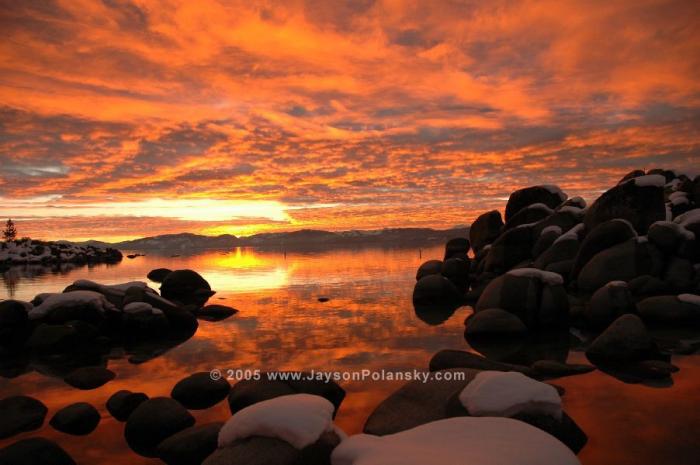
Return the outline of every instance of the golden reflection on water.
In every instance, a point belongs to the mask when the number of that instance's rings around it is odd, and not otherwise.
[[[87,437],[74,437],[56,432],[46,424],[40,430],[0,441],[0,448],[23,437],[42,435],[54,439],[83,464],[135,464],[160,463],[131,453],[123,438],[123,424],[112,419],[103,406],[110,395],[120,389],[140,390],[151,396],[168,395],[176,382],[191,373],[213,369],[310,370],[337,371],[426,369],[430,357],[441,348],[469,349],[463,337],[463,320],[471,310],[467,307],[459,309],[443,324],[434,327],[417,318],[410,300],[417,266],[424,260],[442,257],[442,246],[428,249],[349,249],[318,251],[265,251],[249,249],[214,251],[177,257],[150,254],[112,266],[72,269],[56,274],[41,274],[36,270],[13,270],[11,288],[15,298],[28,299],[41,292],[58,292],[76,279],[85,278],[108,284],[144,279],[149,270],[162,266],[173,269],[190,268],[199,271],[218,293],[209,302],[226,304],[241,310],[233,317],[218,323],[202,322],[194,337],[159,357],[138,365],[130,363],[124,353],[115,349],[107,363],[118,378],[97,390],[81,391],[68,387],[61,379],[47,374],[52,368],[35,363],[28,372],[14,379],[0,378],[0,397],[22,393],[41,399],[49,408],[48,420],[56,410],[74,401],[88,401],[100,409],[103,419],[98,429]],[[566,387],[565,408],[591,438],[581,455],[583,464],[659,464],[662,456],[678,452],[673,462],[690,464],[700,447],[693,432],[700,430],[700,419],[693,406],[700,388],[698,356],[674,360],[681,368],[674,387],[665,389],[628,385],[599,372],[554,381]],[[347,433],[359,433],[369,413],[403,382],[341,382],[347,393],[336,420]],[[226,420],[230,415],[225,401],[208,410],[193,412],[199,423]],[[569,360],[585,362],[580,352],[571,352]],[[7,298],[9,286],[0,290],[0,297]],[[329,302],[318,302],[319,295],[331,298]]]

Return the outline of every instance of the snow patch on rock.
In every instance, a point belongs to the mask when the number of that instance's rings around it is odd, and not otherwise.
[[[334,408],[333,404],[323,397],[307,394],[292,394],[278,397],[253,404],[235,413],[224,425],[220,431],[218,438],[218,447],[225,447],[230,445],[237,440],[255,436],[269,437],[284,440],[297,449],[301,449],[317,441],[322,433],[335,430],[332,419]]]
[[[627,182],[634,182],[637,187],[663,187],[666,183],[666,179],[663,175],[657,174],[641,176],[632,179]]]
[[[524,422],[508,418],[466,417],[456,417],[432,422],[398,433],[384,436],[361,434],[353,436],[342,442],[333,452],[331,458],[332,465],[473,465],[580,465],[579,461],[570,449],[554,437]]]
[[[73,292],[50,294],[41,294],[38,296],[41,302],[38,306],[36,306],[28,313],[28,317],[33,320],[45,317],[56,309],[66,307],[85,306],[89,306],[102,313],[106,311],[117,311],[117,308],[108,301],[102,294],[92,291],[73,291]]]
[[[557,273],[551,272],[546,271],[534,268],[519,268],[517,269],[511,270],[506,273],[507,275],[523,277],[534,278],[538,279],[543,282],[549,285],[563,285],[563,277]]]
[[[678,300],[684,303],[692,304],[698,306],[700,306],[700,295],[688,294],[682,294],[677,296]]]
[[[462,404],[472,416],[487,416],[510,417],[519,414],[538,414],[551,416],[560,420],[562,416],[561,397],[553,386],[535,380],[517,372],[482,371],[460,392],[459,399]]]
[[[675,218],[674,222],[686,227],[690,225],[700,223],[700,208],[694,209],[682,214]]]

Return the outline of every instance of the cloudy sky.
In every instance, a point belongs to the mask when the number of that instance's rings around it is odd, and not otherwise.
[[[239,234],[303,228],[364,229],[399,226],[446,227],[468,223],[486,209],[501,208],[512,189],[538,183],[558,183],[567,193],[591,199],[631,169],[662,167],[697,173],[700,159],[700,4],[696,1],[499,1],[309,0],[305,1],[65,0],[28,1],[0,0],[0,217],[15,217],[21,234],[44,238],[115,239],[182,231]]]

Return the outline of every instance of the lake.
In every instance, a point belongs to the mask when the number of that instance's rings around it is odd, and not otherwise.
[[[58,292],[77,279],[90,279],[107,285],[143,279],[152,268],[193,269],[203,275],[218,293],[209,301],[235,307],[239,313],[221,322],[200,321],[198,332],[187,341],[144,363],[131,363],[127,354],[116,350],[109,354],[108,366],[118,378],[96,390],[82,391],[69,387],[51,370],[39,365],[14,378],[0,377],[0,398],[20,393],[39,398],[50,410],[43,428],[0,441],[1,448],[19,439],[40,435],[55,440],[82,464],[154,464],[162,462],[141,457],[130,451],[123,437],[123,424],[113,419],[103,406],[110,395],[121,389],[146,392],[149,396],[168,395],[174,384],[192,372],[216,369],[305,370],[358,372],[364,369],[395,371],[414,369],[425,370],[432,355],[442,349],[470,349],[463,336],[463,321],[472,308],[463,306],[452,314],[429,318],[415,313],[411,299],[417,266],[427,259],[442,258],[443,246],[424,248],[382,248],[315,250],[282,252],[240,248],[229,251],[208,251],[176,257],[152,253],[116,264],[51,271],[38,268],[14,268],[4,273],[0,297],[30,300],[40,292]],[[700,450],[700,418],[696,406],[700,383],[700,356],[674,356],[673,361],[680,369],[669,386],[659,387],[624,383],[599,371],[552,381],[565,388],[564,409],[590,437],[579,457],[584,464],[695,464]],[[359,433],[368,415],[382,400],[404,383],[399,381],[353,381],[340,383],[347,393],[335,422],[349,434]],[[78,400],[90,402],[100,410],[103,419],[97,429],[86,438],[58,433],[47,422],[56,410]],[[225,400],[209,410],[192,412],[199,422],[223,421],[230,416]],[[581,350],[568,351],[569,362],[587,363]],[[319,302],[318,297],[328,297],[328,302]]]

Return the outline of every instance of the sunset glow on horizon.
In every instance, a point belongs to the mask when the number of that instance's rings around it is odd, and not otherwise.
[[[38,2],[0,2],[0,20],[5,37],[0,45],[0,218],[15,218],[20,235],[46,239],[117,240],[179,232],[240,235],[307,228],[334,230],[410,227],[446,228],[470,223],[480,212],[502,207],[512,190],[534,184],[557,184],[571,196],[580,195],[590,201],[632,169],[668,168],[695,175],[700,169],[700,3],[693,1],[560,2],[556,1],[414,2],[399,0],[296,1],[55,0]]]

